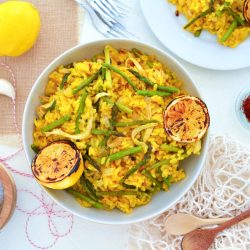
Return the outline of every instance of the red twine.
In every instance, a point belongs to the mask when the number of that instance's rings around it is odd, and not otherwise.
[[[50,248],[54,246],[57,242],[59,238],[67,236],[71,232],[73,225],[73,215],[63,210],[57,209],[54,202],[46,202],[43,191],[42,192],[40,197],[34,193],[29,190],[25,189],[21,189],[17,192],[25,192],[31,195],[33,199],[34,199],[40,202],[40,205],[31,211],[27,211],[23,209],[17,205],[17,210],[27,215],[27,218],[25,226],[25,233],[28,240],[31,245],[36,248],[45,250]],[[29,226],[30,222],[34,216],[40,216],[42,215],[47,216],[48,220],[48,233],[50,233],[54,239],[53,241],[46,246],[41,246],[35,243],[31,238],[29,230]],[[9,165],[8,160],[10,160],[24,150],[22,146],[17,151],[5,157],[0,157],[0,162],[4,164],[10,171],[16,174],[20,175],[24,177],[34,178],[32,174],[27,173],[17,170]],[[70,220],[68,228],[65,232],[60,234],[58,228],[55,223],[55,217],[64,219],[66,218]],[[16,98],[12,100],[13,106],[13,119],[16,131],[17,135],[18,134],[20,145],[22,144],[21,134],[18,127],[16,116]],[[14,74],[11,68],[6,64],[0,61],[0,68],[4,68],[11,76],[11,81],[16,93],[16,79]]]

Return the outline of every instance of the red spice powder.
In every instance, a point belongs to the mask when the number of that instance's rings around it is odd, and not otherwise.
[[[248,121],[250,122],[250,95],[243,101],[242,108],[242,109]]]

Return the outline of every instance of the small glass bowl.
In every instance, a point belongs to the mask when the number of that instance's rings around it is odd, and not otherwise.
[[[236,99],[235,108],[236,115],[241,125],[249,132],[250,132],[250,123],[247,119],[245,113],[244,115],[243,107],[242,109],[243,102],[250,94],[250,85],[249,85],[241,91],[240,92],[237,97]]]

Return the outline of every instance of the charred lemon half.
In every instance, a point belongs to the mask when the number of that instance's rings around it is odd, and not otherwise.
[[[206,132],[208,128],[210,123],[210,119],[207,107],[205,103],[200,99],[196,97],[192,96],[180,96],[171,101],[166,108],[164,114],[164,126],[166,131],[170,138],[178,142],[185,143],[189,143],[194,142],[202,138]]]
[[[76,146],[73,142],[67,141],[56,141],[43,148],[35,157],[32,162],[32,171],[35,177],[41,185],[54,189],[65,189],[75,184],[81,176],[83,172],[84,166],[82,157]]]
[[[250,24],[250,0],[246,0],[244,1],[243,10],[243,15],[248,24]]]

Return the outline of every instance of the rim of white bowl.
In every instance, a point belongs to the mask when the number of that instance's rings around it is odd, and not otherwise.
[[[104,39],[100,39],[92,41],[86,43],[82,43],[67,50],[51,61],[48,65],[40,74],[33,85],[30,91],[26,101],[23,115],[22,126],[22,138],[25,156],[30,166],[31,162],[28,151],[29,146],[27,143],[25,134],[26,118],[28,115],[28,104],[31,100],[34,91],[36,87],[39,83],[41,79],[49,68],[57,61],[69,55],[74,51],[79,49],[79,48],[100,43],[124,42],[135,43],[135,47],[137,45],[147,47],[163,54],[169,61],[173,61],[186,76],[190,81],[201,99],[203,99],[201,94],[196,85],[194,80],[184,66],[175,58],[167,52],[149,43],[141,42],[137,40],[121,38],[108,38]],[[59,200],[49,193],[45,187],[41,185],[37,182],[40,186],[52,200],[69,212],[83,219],[97,223],[111,225],[123,225],[135,223],[150,219],[166,211],[179,201],[190,189],[194,183],[197,179],[204,165],[205,160],[209,141],[209,128],[206,134],[206,141],[203,146],[205,152],[200,164],[195,174],[188,184],[185,190],[184,190],[169,203],[166,207],[155,209],[155,212],[145,216],[143,218],[133,219],[129,218],[125,222],[124,220],[118,221],[103,220],[97,219],[77,213],[66,206]]]

